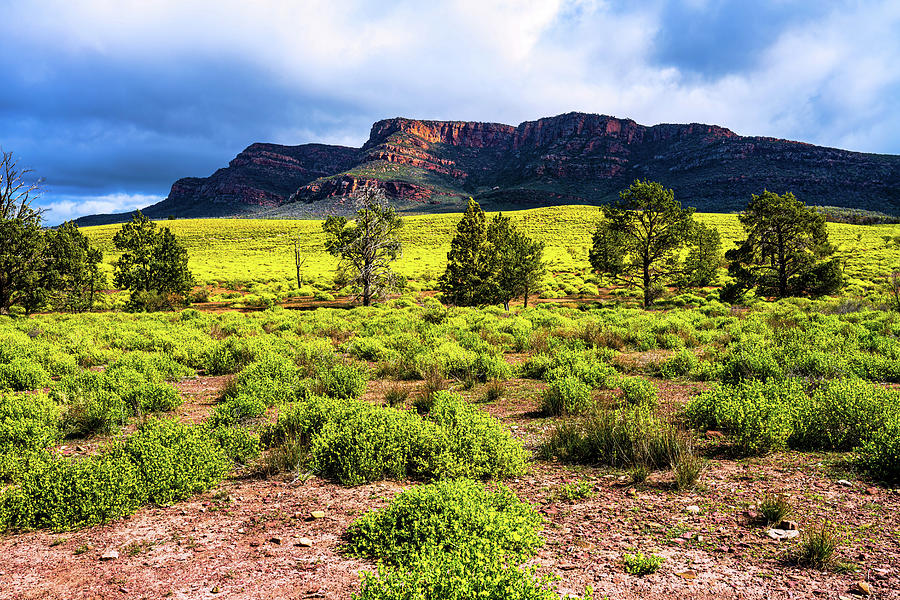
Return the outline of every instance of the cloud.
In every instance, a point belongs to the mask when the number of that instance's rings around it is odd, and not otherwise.
[[[72,216],[98,198],[162,197],[177,177],[208,175],[252,142],[363,144],[373,120],[394,117],[496,121],[510,123],[576,110],[634,118],[640,123],[703,122],[720,124],[746,135],[768,135],[864,151],[900,153],[900,114],[894,109],[900,90],[900,5],[890,0],[845,2],[687,0],[632,3],[616,0],[463,0],[425,4],[411,0],[377,3],[360,0],[157,1],[126,4],[109,0],[13,0],[5,3],[0,29],[0,67],[6,75],[0,90],[0,141],[46,179],[45,202],[74,202]]]
[[[62,197],[43,206],[46,210],[44,216],[47,224],[53,226],[80,216],[89,214],[129,212],[161,201],[164,197],[144,194],[129,194],[119,193],[90,198],[82,197]]]

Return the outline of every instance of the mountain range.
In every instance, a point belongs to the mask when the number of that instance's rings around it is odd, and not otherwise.
[[[900,215],[900,156],[862,153],[773,138],[741,136],[721,126],[692,123],[643,126],[632,120],[594,114],[571,113],[510,125],[491,123],[394,118],[376,122],[362,148],[317,144],[290,146],[254,142],[210,177],[178,179],[164,200],[142,210],[148,216],[155,219],[215,217],[307,218],[352,212],[351,193],[368,184],[380,186],[397,209],[404,212],[459,211],[470,195],[489,210],[510,210],[560,204],[600,204],[610,201],[637,178],[655,180],[674,190],[682,204],[704,212],[731,212],[743,209],[752,194],[767,189],[780,193],[790,191],[808,204],[837,206]],[[131,218],[127,213],[81,217],[80,226],[119,222]]]

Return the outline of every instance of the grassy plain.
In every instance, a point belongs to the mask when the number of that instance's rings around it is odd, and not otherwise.
[[[191,268],[200,282],[231,288],[246,288],[255,283],[292,282],[294,277],[293,241],[298,238],[306,260],[304,275],[317,289],[326,290],[333,288],[331,281],[336,260],[324,251],[324,235],[318,220],[190,219],[164,222],[188,248]],[[506,213],[529,235],[544,242],[547,264],[552,275],[544,286],[559,293],[576,293],[586,283],[598,283],[590,272],[587,258],[594,226],[599,217],[598,208],[585,206],[564,206],[526,210]],[[830,223],[827,229],[849,276],[849,293],[864,294],[875,287],[879,278],[900,267],[900,245],[884,240],[900,235],[900,225],[854,225]],[[396,271],[411,281],[413,290],[433,289],[436,279],[445,268],[447,251],[460,216],[456,214],[406,216],[401,238],[404,244],[403,255],[396,263]],[[736,214],[698,214],[699,221],[715,226],[720,232],[726,250],[742,237],[742,231]],[[118,224],[83,228],[84,233],[104,252],[104,262],[109,267],[117,256],[111,243]]]

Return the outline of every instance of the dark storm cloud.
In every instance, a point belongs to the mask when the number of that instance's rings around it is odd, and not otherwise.
[[[54,206],[55,220],[101,210],[128,209],[164,198],[176,178],[209,175],[254,141],[296,144],[311,142],[362,144],[373,121],[391,116],[494,121],[510,123],[576,110],[611,114],[644,123],[701,121],[721,124],[747,135],[770,135],[864,151],[899,152],[900,117],[895,109],[900,82],[900,6],[888,0],[840,2],[686,0],[682,2],[625,3],[619,0],[456,0],[438,3],[307,0],[109,2],[104,0],[6,0],[0,25],[0,144],[45,178],[45,204]]]

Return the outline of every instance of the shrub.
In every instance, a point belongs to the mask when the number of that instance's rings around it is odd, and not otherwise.
[[[570,501],[593,498],[596,494],[591,483],[587,481],[578,481],[580,482],[568,483],[561,486],[558,494],[561,499]]]
[[[435,394],[433,407],[430,416],[446,433],[450,452],[455,456],[456,472],[452,476],[464,476],[474,478],[490,477],[499,478],[523,475],[526,469],[525,462],[527,454],[519,441],[496,419],[485,412],[465,402],[459,395],[444,391]]]
[[[210,424],[215,427],[225,425],[233,425],[251,419],[262,417],[265,413],[267,408],[264,400],[258,397],[241,394],[241,395],[228,397],[223,401],[217,404],[213,410],[209,418]]]
[[[163,505],[172,503],[208,489],[220,481],[228,472],[230,464],[227,454],[204,427],[184,425],[173,420],[151,419],[125,442],[124,451],[136,468],[142,482],[141,501]]]
[[[63,428],[67,435],[72,435],[80,437],[96,433],[107,434],[115,433],[126,424],[129,413],[129,406],[118,394],[102,389],[95,390],[83,390],[67,397],[68,404],[62,420]]]
[[[662,363],[658,368],[658,373],[662,378],[672,379],[687,376],[698,367],[698,359],[694,353],[687,349],[683,349]]]
[[[485,387],[483,400],[488,403],[497,401],[504,395],[505,387],[502,381],[498,380],[491,380]]]
[[[346,485],[357,485],[385,478],[403,479],[409,476],[431,477],[441,470],[440,448],[447,443],[436,426],[428,427],[417,414],[396,409],[379,407],[363,403],[348,404],[335,418],[326,422],[311,444],[309,460],[311,470]]]
[[[839,543],[837,535],[834,531],[833,526],[827,522],[823,522],[819,528],[811,528],[804,533],[800,541],[796,556],[797,562],[804,566],[823,570],[828,568],[834,564],[834,555]]]
[[[279,355],[268,353],[247,365],[231,382],[226,392],[226,396],[234,397],[239,396],[250,396],[268,406],[291,401],[295,398],[300,380],[298,370],[292,361]]]
[[[460,553],[430,555],[407,567],[379,566],[377,573],[363,572],[361,592],[352,596],[353,600],[468,600],[474,598],[489,600],[560,600],[554,576],[537,577],[535,567],[521,568],[509,564],[495,557],[482,557],[470,551]],[[593,596],[589,588],[583,599],[569,594],[569,600],[590,600]]]
[[[337,417],[345,408],[348,402],[328,397],[316,396],[309,396],[303,400],[280,407],[275,424],[264,426],[261,432],[261,440],[264,447],[269,448],[295,440],[304,446],[308,446],[329,420]]]
[[[166,354],[155,352],[145,352],[133,351],[123,355],[108,366],[106,373],[112,377],[118,369],[130,369],[139,373],[149,380],[157,381],[166,380],[173,380],[194,374],[193,370],[182,365]]]
[[[486,489],[483,484],[464,479],[457,479],[416,486],[401,493],[384,509],[369,512],[352,523],[347,531],[348,549],[355,555],[380,559],[395,565],[413,562],[423,555],[455,552],[462,548],[476,552],[513,558],[520,562],[532,556],[541,543],[540,531],[542,519],[532,507],[519,499],[507,488],[500,486],[494,491]]]
[[[900,481],[900,418],[895,414],[883,427],[871,433],[868,439],[863,440],[857,451],[856,462],[874,477],[885,482],[895,483]]]
[[[640,550],[634,554],[624,554],[623,559],[625,572],[635,575],[640,576],[654,573],[658,570],[664,561],[664,557],[651,554],[646,556]]]
[[[211,432],[212,436],[231,461],[242,464],[246,464],[260,455],[260,439],[259,435],[242,426],[228,426],[215,428]]]
[[[591,388],[579,378],[572,376],[567,376],[553,379],[542,396],[541,410],[543,414],[552,416],[584,413],[592,407]]]
[[[8,363],[0,365],[0,390],[22,391],[40,389],[50,384],[50,378],[47,372],[39,363],[24,359],[14,359]]]
[[[134,390],[134,394],[139,400],[140,409],[144,412],[166,412],[174,409],[181,405],[183,401],[174,388],[169,384],[165,382],[145,382]]]
[[[622,399],[625,404],[630,405],[643,405],[651,407],[655,407],[657,403],[658,393],[658,389],[656,385],[645,379],[638,377],[624,377],[619,380],[619,385],[622,391]]]
[[[693,423],[701,427],[719,428],[733,435],[741,451],[750,454],[758,454],[785,448],[794,430],[797,411],[806,400],[801,381],[793,379],[786,380],[746,381],[733,386],[729,385],[719,386],[692,399],[686,407],[686,414]]]
[[[675,481],[675,485],[678,490],[690,490],[696,488],[703,470],[706,465],[702,457],[698,455],[692,444],[684,444],[684,450],[676,454],[672,459],[672,465]]]
[[[364,370],[354,366],[337,363],[318,370],[316,376],[316,393],[340,399],[352,399],[359,398],[366,389],[367,378]]]
[[[793,512],[793,508],[788,499],[782,494],[769,494],[764,495],[758,504],[758,509],[762,518],[765,520],[767,525],[775,525],[779,523]]]
[[[23,530],[46,527],[56,530],[69,530],[97,524],[133,513],[140,506],[142,497],[141,480],[137,467],[120,452],[111,452],[94,457],[81,459],[66,459],[50,456],[30,461],[18,480],[17,486],[6,490],[0,496],[0,530]]]
[[[542,447],[544,455],[572,462],[590,464],[604,464],[616,467],[628,467],[639,465],[662,468],[671,466],[677,457],[687,454],[690,440],[687,434],[678,430],[673,424],[659,419],[642,407],[613,410],[603,410],[595,412],[580,422],[572,421],[559,424]]]
[[[0,393],[0,456],[16,453],[32,452],[43,449],[54,443],[60,435],[58,424],[61,408],[44,394],[25,394],[17,395]]]

